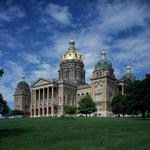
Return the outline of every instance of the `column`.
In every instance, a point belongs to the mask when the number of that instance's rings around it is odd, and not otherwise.
[[[31,93],[32,95],[31,100],[31,104],[34,106],[36,99],[36,90],[32,90]]]
[[[36,96],[35,93],[36,95],[35,90],[32,90],[31,93],[32,97],[31,98],[31,104],[34,108],[36,98],[34,97]]]
[[[45,94],[44,87],[43,90],[43,106],[44,106]]]
[[[47,89],[47,102],[49,102],[49,86]]]
[[[32,117],[32,107],[33,103],[32,105],[33,98],[33,94],[31,89],[31,97],[30,110],[30,117]]]
[[[34,105],[38,99],[37,90],[35,90],[34,95]]]
[[[52,105],[54,101],[54,87],[52,85]]]
[[[51,115],[53,118],[54,114],[54,105],[52,105],[51,108]]]
[[[47,87],[47,106],[49,102],[49,87]]]
[[[39,99],[38,97],[39,105],[41,100],[40,97],[40,88],[39,90],[39,94],[38,92]]]
[[[32,107],[33,103],[33,91],[31,89],[31,104],[30,109]]]
[[[42,116],[44,116],[44,106],[42,109]]]
[[[47,105],[47,116],[49,116],[49,107]]]
[[[53,118],[54,115],[54,87],[52,85],[52,97],[51,110],[51,114]]]

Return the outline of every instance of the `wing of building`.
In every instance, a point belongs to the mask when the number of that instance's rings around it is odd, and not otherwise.
[[[115,95],[119,92],[123,94],[124,92],[125,81],[130,78],[133,78],[129,65],[126,72],[121,80],[117,80],[115,77],[114,70],[111,63],[106,55],[106,51],[104,50],[101,51],[101,55],[98,62],[96,64],[92,74],[91,80],[91,84],[85,84],[85,72],[83,58],[81,54],[77,50],[75,46],[75,40],[70,40],[68,49],[64,55],[62,55],[60,63],[60,68],[58,72],[59,76],[59,80],[48,80],[40,78],[35,83],[31,85],[31,90],[25,93],[28,95],[31,93],[31,101],[29,102],[30,106],[30,116],[33,117],[49,116],[53,116],[64,115],[64,106],[77,106],[79,101],[83,96],[87,95],[91,95],[92,99],[96,104],[97,110],[96,114],[100,116],[112,116],[111,103],[112,99],[114,95]],[[22,101],[20,97],[18,96],[17,92],[19,88],[17,86],[15,94],[14,103],[16,109],[24,110],[19,105]],[[28,97],[25,98],[28,99]],[[18,107],[17,106],[18,103]]]

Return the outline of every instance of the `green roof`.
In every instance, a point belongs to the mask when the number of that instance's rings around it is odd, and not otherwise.
[[[95,68],[99,68],[99,67],[103,68],[107,68],[112,66],[112,62],[111,64],[110,61],[106,59],[103,59],[99,60],[99,61],[95,66]]]
[[[130,72],[132,73],[125,73],[121,79],[122,80],[131,80],[131,81],[135,80],[136,77],[135,77],[134,73]]]

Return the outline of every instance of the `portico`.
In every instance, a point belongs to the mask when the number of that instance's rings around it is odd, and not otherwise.
[[[34,84],[31,89],[31,103],[30,112],[31,112],[30,116],[32,117],[49,116],[54,116],[57,112],[58,114],[58,87],[56,83],[49,81],[49,83],[47,83],[48,81],[41,80],[41,81]]]

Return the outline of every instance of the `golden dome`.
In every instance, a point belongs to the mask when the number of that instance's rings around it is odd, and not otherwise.
[[[75,42],[72,40],[71,39],[69,43],[70,47],[69,46],[68,51],[61,57],[61,61],[70,60],[77,60],[82,61],[83,59],[81,54],[76,50],[75,46]]]

